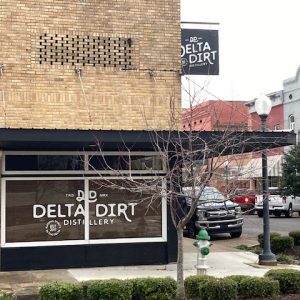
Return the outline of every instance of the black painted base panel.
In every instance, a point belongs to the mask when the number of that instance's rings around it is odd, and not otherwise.
[[[177,249],[171,250],[165,242],[160,243],[146,243],[91,245],[55,246],[32,247],[14,248],[1,248],[1,271],[44,269],[50,269],[88,267],[123,266],[137,265],[166,264],[175,261]]]

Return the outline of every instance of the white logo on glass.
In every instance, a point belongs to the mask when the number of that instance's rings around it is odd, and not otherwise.
[[[46,233],[51,236],[57,236],[61,231],[61,225],[58,221],[54,220],[52,220],[48,222],[45,227],[46,229]]]

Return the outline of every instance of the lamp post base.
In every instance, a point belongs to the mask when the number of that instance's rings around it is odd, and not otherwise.
[[[259,257],[259,265],[272,266],[276,266],[277,264],[276,256],[272,253],[268,254],[260,254]]]

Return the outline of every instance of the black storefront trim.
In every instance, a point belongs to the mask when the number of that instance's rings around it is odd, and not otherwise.
[[[168,149],[172,150],[172,145],[176,145],[176,141],[180,140],[180,144],[188,146],[192,136],[193,145],[194,149],[200,149],[207,145],[219,152],[225,149],[228,149],[222,155],[242,153],[292,145],[296,144],[296,134],[289,132],[241,132],[203,131],[190,133],[182,131],[139,131],[117,130],[82,130],[60,129],[22,129],[0,128],[0,149],[5,150],[21,150],[28,151],[32,150],[55,151],[94,151],[100,148],[105,151],[129,151],[153,151],[159,145],[164,145]],[[225,146],[224,141],[227,141]]]
[[[169,253],[169,248],[166,242],[158,243],[112,244],[110,244],[57,246],[28,247],[16,248],[1,248],[1,271],[7,271],[22,270],[45,269],[74,268],[85,267],[129,266],[134,265],[166,264],[176,261],[176,255]]]

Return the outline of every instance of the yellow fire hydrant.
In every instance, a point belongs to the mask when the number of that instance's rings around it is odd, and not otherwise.
[[[198,247],[197,258],[197,265],[195,266],[197,270],[197,275],[204,275],[206,274],[209,267],[207,264],[207,260],[206,256],[208,255],[210,251],[209,248],[211,245],[210,241],[209,243],[210,237],[205,229],[201,229],[196,237],[197,241],[196,240],[193,244],[197,249]]]

